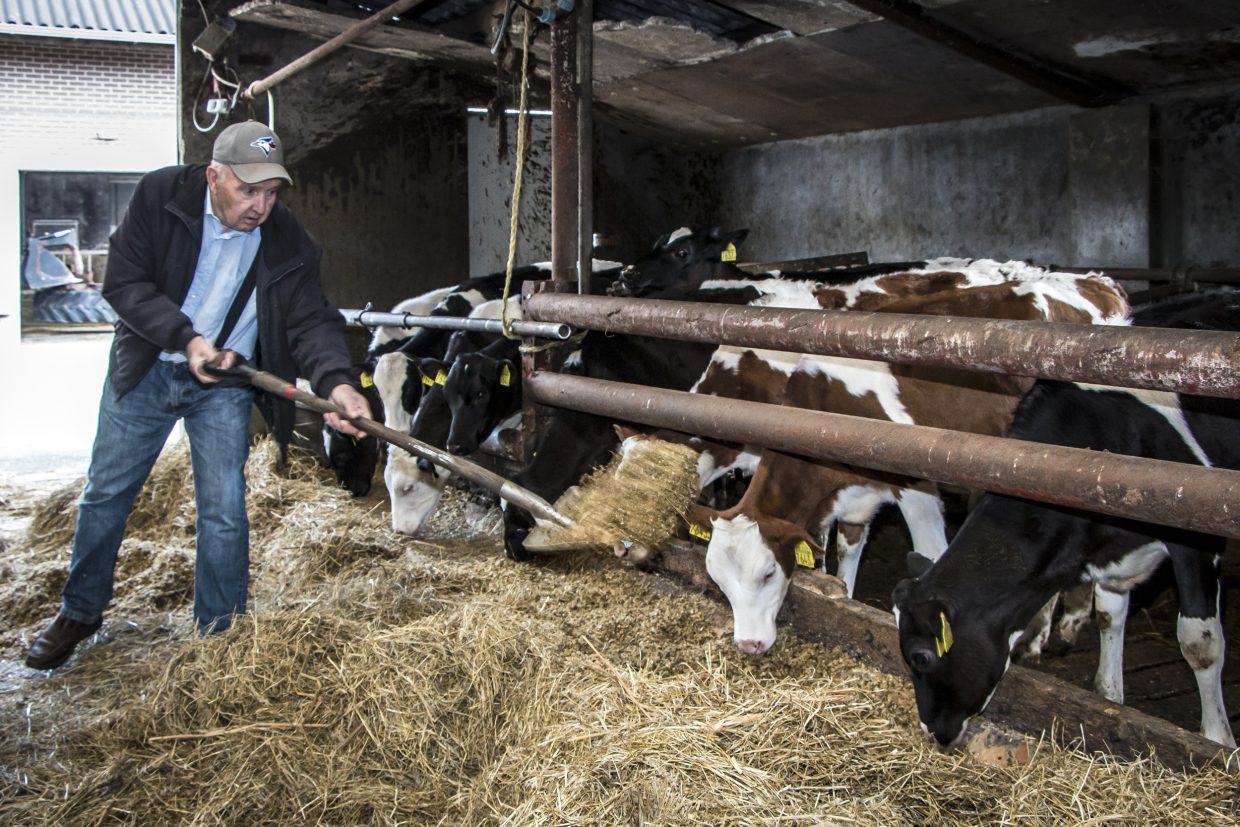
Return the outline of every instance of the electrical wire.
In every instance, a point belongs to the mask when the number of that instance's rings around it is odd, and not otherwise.
[[[204,127],[198,122],[198,107],[207,84],[208,80],[212,78],[213,74],[213,63],[209,63],[194,97],[191,112],[193,126],[200,132],[207,133],[214,129],[218,122],[220,113],[216,112],[213,120],[208,126]]]

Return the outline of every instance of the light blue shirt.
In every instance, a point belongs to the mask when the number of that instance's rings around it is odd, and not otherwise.
[[[205,201],[202,244],[193,280],[181,309],[190,319],[196,331],[214,344],[238,289],[254,261],[261,241],[261,226],[247,233],[225,227],[214,214],[208,190]],[[223,347],[237,352],[248,360],[252,359],[257,337],[256,289],[241,314]],[[184,352],[166,353],[160,358],[171,361],[186,362]]]

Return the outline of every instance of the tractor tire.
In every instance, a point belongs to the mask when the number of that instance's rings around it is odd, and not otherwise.
[[[37,292],[33,298],[32,314],[35,321],[64,324],[103,323],[108,324],[117,321],[117,315],[97,289],[56,288]]]

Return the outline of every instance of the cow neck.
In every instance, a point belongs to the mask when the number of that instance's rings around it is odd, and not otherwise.
[[[920,579],[923,586],[958,612],[970,615],[980,613],[991,619],[1002,619],[1006,635],[1024,629],[1036,613],[1052,595],[1077,583],[1080,568],[1075,539],[1061,536],[1064,546],[1027,539],[1027,526],[1031,519],[1049,530],[1055,516],[1050,508],[1044,516],[1040,505],[1006,496],[989,493],[984,495],[960,529],[943,555]]]

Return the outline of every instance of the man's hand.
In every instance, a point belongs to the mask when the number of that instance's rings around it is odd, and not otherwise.
[[[333,388],[329,396],[329,400],[342,410],[349,418],[372,418],[367,399],[349,384],[340,384]],[[336,413],[325,413],[323,416],[325,423],[340,432],[353,437],[361,437],[366,435]]]
[[[212,384],[218,382],[218,378],[207,373],[202,367],[206,364],[210,364],[213,368],[226,369],[233,367],[241,360],[236,351],[228,350],[217,351],[213,345],[202,336],[196,336],[187,344],[186,351],[188,366],[190,371],[194,377],[204,384]]]

